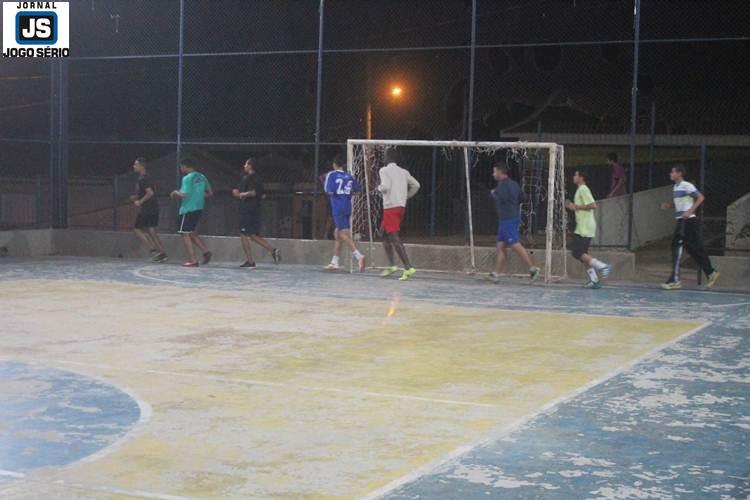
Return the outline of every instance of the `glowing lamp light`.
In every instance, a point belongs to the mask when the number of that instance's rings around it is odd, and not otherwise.
[[[393,86],[390,92],[392,97],[397,98],[401,97],[403,93],[403,91],[402,87],[398,86]]]

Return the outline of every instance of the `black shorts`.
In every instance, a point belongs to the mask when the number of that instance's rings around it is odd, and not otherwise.
[[[159,212],[151,212],[147,213],[139,212],[136,218],[134,228],[139,229],[156,228],[159,224]]]
[[[202,214],[201,210],[190,212],[178,216],[178,233],[191,233],[195,232],[200,219]]]
[[[589,248],[592,238],[584,237],[574,233],[574,238],[571,247],[571,253],[575,259],[580,260],[581,256],[589,252]]]
[[[259,235],[261,227],[262,219],[260,211],[240,211],[240,233],[244,235]]]

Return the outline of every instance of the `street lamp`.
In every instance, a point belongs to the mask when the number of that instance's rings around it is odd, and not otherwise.
[[[367,139],[372,139],[372,102],[368,101],[367,105],[366,122],[367,130],[366,128],[367,135]],[[402,98],[404,93],[404,90],[402,86],[397,84],[392,84],[389,90],[390,97],[394,100],[398,100]]]

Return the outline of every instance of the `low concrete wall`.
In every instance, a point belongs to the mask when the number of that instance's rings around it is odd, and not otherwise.
[[[669,237],[674,229],[674,212],[670,210],[660,210],[660,203],[671,200],[672,192],[671,185],[638,192],[633,195],[634,200],[632,249],[637,249],[651,242],[656,241]],[[597,200],[598,208],[595,212],[597,223],[597,237],[593,240],[593,245],[620,246],[626,246],[628,238],[629,204],[629,196],[622,196],[603,200]]]
[[[722,274],[718,286],[734,288],[746,288],[750,287],[750,257],[746,256],[742,257],[726,256],[717,257],[717,256],[711,257],[713,266]]]
[[[744,256],[750,256],[747,252],[750,248],[750,192],[727,207],[726,241],[726,249],[745,250],[745,252],[727,252],[729,255]]]
[[[52,241],[53,231],[48,229],[39,229],[37,230],[26,230],[0,231],[0,248],[6,248],[9,256],[16,256],[35,257],[52,255],[54,252]]]
[[[147,254],[140,242],[131,232],[121,232],[90,230],[29,230],[0,233],[0,242],[8,239],[9,256],[63,255],[120,258],[146,258]],[[470,266],[469,252],[465,247],[411,244],[406,247],[416,268],[450,271],[468,270]],[[314,240],[268,239],[282,251],[284,263],[324,266],[329,262],[333,246],[333,241]],[[596,251],[594,255],[613,266],[612,279],[628,280],[635,278],[635,255],[629,252],[611,251]],[[218,261],[241,263],[244,259],[239,239],[234,237],[203,236]],[[475,250],[478,272],[489,272],[494,266],[495,248],[480,247]],[[179,235],[162,234],[161,238],[170,257],[179,261],[185,258]],[[570,277],[577,279],[585,279],[583,267],[567,254],[567,263]],[[527,272],[519,258],[511,252],[508,263],[508,272],[520,274]],[[373,245],[371,258],[376,265],[385,265],[386,259],[382,244]],[[545,258],[544,250],[530,250],[533,260],[542,268]],[[255,246],[257,262],[271,263],[270,254]],[[360,250],[369,254],[369,245],[360,242]],[[562,253],[556,253],[556,266],[562,257]],[[350,255],[344,254],[341,261],[347,263]]]

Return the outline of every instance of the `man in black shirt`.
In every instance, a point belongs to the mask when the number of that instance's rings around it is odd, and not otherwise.
[[[247,259],[240,267],[255,269],[256,265],[252,254],[251,241],[256,243],[270,252],[276,265],[282,260],[279,250],[273,247],[267,240],[260,236],[260,231],[262,220],[261,202],[265,195],[263,184],[256,172],[254,166],[255,160],[248,157],[243,168],[245,174],[241,179],[239,187],[233,190],[233,197],[240,199],[240,239]]]
[[[131,196],[131,200],[139,210],[135,223],[134,231],[138,237],[142,240],[152,255],[152,260],[156,262],[165,262],[167,257],[160,239],[156,230],[159,222],[159,209],[154,187],[150,178],[147,174],[147,162],[144,158],[140,157],[135,160],[133,166],[133,170],[138,176],[136,187],[136,194]]]

